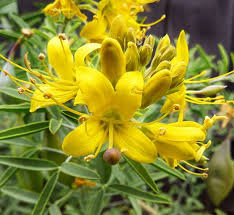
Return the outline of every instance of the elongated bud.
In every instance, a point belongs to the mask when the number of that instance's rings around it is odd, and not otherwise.
[[[113,149],[108,149],[108,150],[104,152],[103,157],[103,158],[107,163],[111,165],[115,165],[115,164],[119,163],[119,162],[121,158],[121,154],[118,149],[112,148]]]
[[[124,47],[127,47],[128,43],[128,42],[132,42],[136,44],[136,34],[134,29],[130,27],[131,28],[128,28],[124,41],[124,45],[125,43]]]
[[[142,67],[146,66],[150,61],[151,59],[153,50],[149,44],[144,44],[144,45],[140,47],[139,53],[140,57],[140,63]]]
[[[124,40],[127,33],[127,28],[124,20],[122,15],[119,15],[112,21],[110,29],[110,34],[111,38],[113,38],[117,40],[121,45],[122,49],[124,46]]]
[[[170,39],[168,35],[165,35],[164,37],[160,39],[156,50],[155,55],[156,55],[163,50],[162,49],[162,48],[167,47],[170,45]]]
[[[170,45],[165,51],[161,53],[160,60],[160,62],[165,60],[170,61],[174,58],[176,54],[176,50],[175,47],[174,47]]]
[[[129,42],[128,45],[128,47],[125,53],[126,63],[126,71],[137,71],[139,66],[139,57],[140,59],[137,47],[133,42]]]
[[[151,35],[150,35],[145,39],[144,44],[144,45],[148,45],[153,49],[155,45],[155,38]]]
[[[151,71],[153,72],[149,75],[152,76],[158,72],[165,69],[170,70],[171,69],[171,65],[170,62],[165,60],[165,61],[160,62],[156,69],[153,71]]]
[[[170,89],[171,87],[171,89],[176,87],[183,82],[187,67],[185,63],[186,62],[181,61],[180,62],[173,66],[171,70],[172,78],[172,83]]]
[[[222,85],[211,85],[213,86],[208,86],[201,90],[197,91],[190,91],[187,93],[194,94],[209,96],[215,95],[219,92],[225,89],[228,86]]]
[[[100,53],[101,57],[101,68],[103,73],[111,82],[114,86],[122,75],[124,74],[125,70],[126,63],[124,54],[118,41],[114,39],[110,38],[107,38],[103,40]]]
[[[150,78],[146,83],[144,87],[142,99],[142,103],[141,107],[144,108],[154,103],[164,96],[170,87],[171,83],[172,80],[170,71],[166,69],[160,71]]]

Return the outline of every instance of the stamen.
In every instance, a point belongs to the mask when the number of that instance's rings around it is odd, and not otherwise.
[[[190,84],[197,83],[201,83],[210,82],[210,81],[218,79],[229,75],[233,73],[234,73],[234,70],[231,71],[225,74],[212,78],[203,80],[193,81],[186,80],[183,82],[188,84],[189,82]]]
[[[166,131],[167,130],[163,127],[160,127],[159,130],[159,136],[161,136],[165,135]]]
[[[202,176],[203,178],[207,178],[208,176],[208,174],[206,173],[196,173],[189,170],[182,166],[183,165],[178,164],[179,167],[188,173],[194,175],[198,176]]]
[[[190,81],[198,78],[205,75],[207,72],[205,69],[204,71],[203,71],[199,74],[190,78],[185,80],[186,81]]]
[[[185,161],[186,160],[182,160],[182,162],[183,162],[187,165],[193,168],[203,171],[207,172],[209,169],[210,168],[201,168],[191,164],[190,163]]]
[[[20,87],[19,89],[18,87],[18,93],[21,94],[22,94],[26,91],[24,89]]]
[[[113,148],[113,135],[114,129],[113,128],[113,124],[111,121],[109,124],[109,145],[108,149],[109,149]]]
[[[156,25],[157,24],[166,18],[166,17],[165,13],[161,18],[152,23],[147,24],[143,24],[139,23],[138,25],[142,27],[146,27]]]

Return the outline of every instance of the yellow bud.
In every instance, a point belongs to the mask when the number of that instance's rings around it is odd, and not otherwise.
[[[166,60],[170,61],[174,58],[176,54],[176,50],[175,47],[174,47],[170,45],[164,52],[160,52],[161,54],[160,58],[160,62]]]
[[[129,42],[128,45],[128,47],[125,53],[126,65],[126,71],[137,71],[139,66],[139,55],[137,47],[133,42]]]
[[[145,39],[144,44],[145,46],[146,44],[150,45],[150,46],[153,50],[155,43],[155,38],[151,35],[150,35]]]
[[[184,61],[180,61],[180,62],[174,65],[171,70],[172,78],[172,83],[170,89],[171,87],[171,89],[176,87],[183,82],[187,67]]]
[[[142,67],[147,65],[150,61],[152,54],[153,50],[149,44],[144,44],[144,45],[140,47],[139,53],[140,57],[140,63]]]
[[[141,107],[144,108],[154,103],[164,96],[170,87],[171,83],[172,80],[170,71],[166,69],[160,71],[151,77],[146,83],[144,87],[142,99],[142,103]]]
[[[125,57],[120,45],[118,41],[114,39],[110,38],[107,38],[103,40],[100,52],[101,60],[101,68],[103,73],[111,82],[114,86],[125,71],[126,62],[125,61]]]
[[[111,24],[110,31],[110,36],[115,39],[119,42],[122,48],[124,47],[124,40],[127,33],[127,28],[124,20],[122,15],[119,15],[115,18],[114,19]]]
[[[131,28],[128,28],[124,41],[124,45],[125,43],[124,47],[127,47],[128,43],[128,42],[132,42],[136,44],[136,34],[134,29],[130,27]]]
[[[170,62],[165,60],[165,61],[160,62],[156,69],[154,69],[156,70],[152,72],[151,76],[160,71],[164,69],[170,70],[171,69],[171,65]]]
[[[161,49],[165,47],[168,47],[170,44],[170,39],[168,35],[165,35],[164,37],[160,39],[156,50],[155,55],[159,53],[160,51],[161,53]]]

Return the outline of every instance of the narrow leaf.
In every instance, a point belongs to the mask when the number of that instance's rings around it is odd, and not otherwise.
[[[18,188],[14,187],[3,187],[5,188],[1,188],[1,191],[6,194],[20,201],[22,201],[28,203],[35,204],[37,202],[39,195],[37,193],[23,189]]]
[[[52,134],[55,134],[60,128],[62,124],[63,120],[64,119],[57,120],[53,118],[50,120],[49,127],[49,129]]]
[[[146,168],[140,163],[134,161],[126,157],[124,157],[125,159],[132,168],[139,176],[153,191],[157,193],[158,191],[159,193],[159,191],[156,184],[152,178],[150,174]]]
[[[20,17],[16,15],[11,13],[10,15],[9,15],[12,20],[21,28],[29,28],[29,25]]]
[[[168,173],[168,174],[176,177],[182,180],[185,180],[185,176],[182,173],[175,169],[171,169],[165,162],[160,159],[159,158],[156,162],[151,164],[154,167],[164,172]]]
[[[9,112],[19,113],[20,112],[28,112],[30,107],[30,104],[28,103],[24,103],[20,104],[16,104],[8,105],[10,104],[6,105],[0,105],[0,111]]]
[[[12,97],[17,99],[29,102],[30,100],[27,96],[23,94],[19,94],[17,90],[18,89],[14,89],[9,87],[0,87],[0,92]],[[0,37],[1,35],[1,29],[0,31]]]
[[[40,171],[48,171],[57,169],[57,165],[53,162],[47,160],[31,158],[10,157],[7,156],[0,156],[0,164],[6,165],[22,169]]]
[[[88,168],[71,162],[69,163],[63,163],[61,166],[61,172],[62,172],[69,175],[76,177],[88,179],[100,179],[100,178],[97,174],[97,173],[92,170],[91,170]]]
[[[0,178],[0,188],[5,185],[8,180],[18,171],[18,168],[12,167],[8,167],[3,173]],[[29,149],[29,150],[23,153],[22,157],[30,158],[31,157],[39,150],[35,149]]]
[[[164,196],[160,194],[153,194],[149,192],[146,192],[140,189],[126,185],[117,184],[113,184],[108,187],[110,188],[123,193],[124,194],[132,196],[136,198],[148,201],[165,204],[170,204],[169,198],[168,200],[165,196]]]
[[[17,39],[21,36],[20,34],[8,29],[0,29],[0,36],[10,39],[16,40]]]
[[[104,193],[103,189],[102,189],[98,191],[95,197],[90,203],[87,211],[87,215],[95,215],[93,214],[97,215],[101,214],[102,206],[103,199],[104,195]]]
[[[50,206],[49,211],[50,215],[62,215],[62,214],[59,208],[56,204],[54,204]]]
[[[59,175],[59,171],[58,171],[54,173],[53,173],[47,182],[41,193],[37,202],[33,210],[32,215],[42,215],[46,206],[53,191],[57,182]]]
[[[8,139],[17,137],[24,136],[38,132],[39,132],[48,128],[49,126],[49,122],[47,121],[43,121],[41,122],[36,122],[23,125],[14,127],[12,128],[7,129],[0,131],[0,140]]]
[[[222,61],[224,65],[224,72],[228,72],[229,64],[229,57],[224,47],[222,46],[224,45],[218,44],[219,51],[222,57]]]
[[[16,139],[1,140],[0,139],[0,144],[5,144],[14,145],[23,146],[30,147],[34,147],[40,144],[36,142],[33,142],[29,140],[22,138],[14,138]]]
[[[132,197],[128,197],[129,201],[130,201],[132,206],[135,211],[136,215],[142,215],[142,209],[140,205],[139,205],[137,200],[136,199]]]

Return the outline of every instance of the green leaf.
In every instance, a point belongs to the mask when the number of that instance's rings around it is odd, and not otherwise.
[[[88,169],[90,168],[84,167],[83,166],[70,162],[68,163],[64,162],[61,166],[61,172],[62,172],[69,175],[76,177],[88,179],[100,179],[100,178],[97,174],[97,173],[92,170]]]
[[[230,55],[232,63],[232,68],[234,68],[234,53],[232,51]]]
[[[49,122],[47,121],[43,121],[41,122],[36,122],[23,125],[14,127],[12,128],[7,129],[0,131],[0,140],[8,139],[13,138],[24,136],[38,132],[39,132],[48,128],[49,126]]]
[[[200,45],[197,45],[197,50],[200,55],[205,62],[209,68],[214,68],[215,67],[205,52]]]
[[[62,214],[59,208],[56,204],[54,204],[50,206],[49,211],[50,215],[62,215]]]
[[[10,13],[9,16],[20,28],[29,28],[29,25],[20,17],[14,14]]]
[[[156,184],[152,178],[150,174],[144,166],[140,163],[134,161],[130,159],[125,156],[124,157],[125,159],[132,168],[138,175],[152,190],[157,193],[158,191],[159,193],[159,191]]]
[[[40,36],[40,37],[46,39],[44,40],[49,40],[50,38],[50,36],[46,33],[40,30],[36,29],[34,29],[34,33]]]
[[[57,172],[53,173],[47,182],[45,186],[40,194],[40,195],[36,204],[33,210],[32,215],[42,215],[46,206],[53,191],[57,182],[59,175],[59,171],[55,171]]]
[[[33,142],[29,140],[22,138],[16,138],[14,139],[4,140],[0,140],[0,144],[5,144],[14,145],[23,146],[30,147],[34,147],[38,145],[39,145],[39,143]]]
[[[60,128],[62,124],[63,120],[62,118],[59,120],[57,120],[53,118],[50,120],[49,127],[49,129],[52,134],[55,134]]]
[[[48,171],[57,169],[57,165],[53,162],[47,160],[31,158],[10,157],[8,157],[10,156],[0,156],[0,164],[6,165],[22,169],[40,171]]]
[[[132,196],[138,199],[140,199],[153,202],[165,204],[170,204],[169,198],[168,200],[165,196],[164,196],[160,194],[153,194],[149,192],[146,192],[140,189],[126,185],[117,184],[113,184],[108,187],[110,188],[123,193],[124,194]]]
[[[112,166],[108,164],[103,160],[103,156],[104,152],[100,153],[99,154],[96,158],[95,161],[95,166],[98,173],[101,177],[101,183],[106,184],[110,178],[112,171]]]
[[[102,189],[98,191],[95,197],[96,198],[91,199],[93,200],[91,201],[90,202],[86,215],[95,215],[93,214],[97,215],[101,214],[102,206],[103,199],[104,195],[104,190]]]
[[[0,92],[12,97],[17,99],[29,102],[30,100],[27,96],[23,94],[19,94],[17,90],[18,89],[14,89],[9,87],[0,87]],[[1,32],[0,34],[1,36]]]
[[[0,29],[0,36],[10,39],[16,40],[17,39],[22,35],[20,34],[8,29]]]
[[[8,105],[10,104],[6,105],[0,105],[0,111],[9,112],[19,113],[22,112],[29,112],[30,104],[28,103],[23,103],[21,104],[16,104]]]
[[[10,187],[6,186],[8,187],[1,188],[1,190],[3,193],[8,195],[20,201],[22,201],[28,203],[35,204],[37,202],[39,195],[37,193],[23,189],[22,189],[15,187]]]
[[[128,197],[129,201],[130,201],[132,206],[136,213],[136,215],[142,215],[142,208],[141,207],[138,203],[136,199],[132,197]]]
[[[224,65],[224,70],[225,68],[224,72],[228,72],[229,64],[229,57],[225,49],[222,44],[218,44],[218,48],[222,58],[222,61]]]
[[[156,162],[151,164],[154,168],[155,167],[160,170],[169,174],[170,175],[174,176],[182,180],[185,180],[185,176],[182,173],[175,169],[170,168],[165,162],[160,159],[159,158]]]
[[[6,182],[16,173],[18,169],[14,167],[8,167],[3,173],[0,178],[0,188],[5,185]],[[29,150],[23,153],[22,156],[23,157],[29,158],[36,154],[36,151],[37,153],[38,149],[29,149]]]

